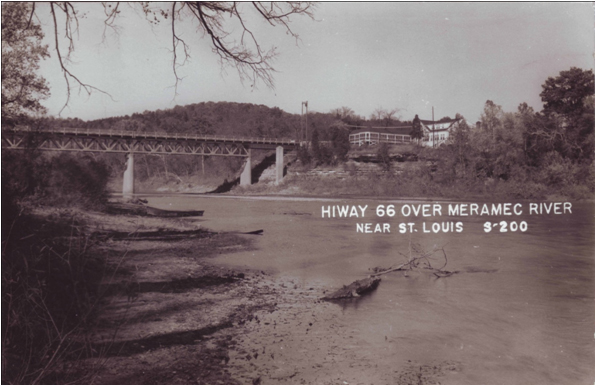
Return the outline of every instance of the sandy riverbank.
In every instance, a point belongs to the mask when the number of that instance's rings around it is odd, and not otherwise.
[[[349,326],[337,320],[345,305],[318,300],[332,288],[316,287],[303,288],[299,282],[262,271],[238,270],[213,264],[212,257],[222,254],[252,251],[259,253],[253,244],[254,238],[260,236],[210,232],[202,228],[199,218],[166,219],[76,211],[59,215],[73,215],[91,232],[99,232],[105,239],[96,247],[114,269],[113,274],[105,278],[103,288],[106,294],[99,315],[98,324],[91,336],[91,345],[97,358],[82,360],[93,372],[89,382],[101,384],[208,384],[231,383],[249,384],[406,383],[428,383],[445,382],[451,374],[458,374],[462,364],[446,361],[417,361],[416,353],[394,354],[381,359],[379,353],[366,350]],[[140,236],[150,231],[196,231],[193,236],[175,240],[148,239]],[[130,237],[109,238],[111,231]],[[57,215],[54,211],[41,212],[41,216]],[[386,342],[391,347],[396,342]],[[358,306],[352,301],[349,306]]]
[[[240,272],[215,266],[208,259],[218,254],[250,250],[252,237],[206,231],[196,219],[169,219],[124,215],[111,215],[97,212],[41,210],[36,214],[48,217],[71,216],[84,225],[87,233],[94,233],[105,239],[97,245],[97,252],[104,256],[113,273],[104,278],[101,290],[106,294],[98,314],[98,324],[92,334],[92,346],[98,358],[83,361],[93,370],[90,382],[102,384],[191,383],[235,383],[240,382],[229,374],[226,364],[229,360],[229,351],[235,347],[239,326],[255,318],[257,312],[266,313],[274,310],[280,290],[274,281],[264,272]],[[197,231],[191,236],[176,240],[147,239],[141,235],[156,231],[160,233]]]

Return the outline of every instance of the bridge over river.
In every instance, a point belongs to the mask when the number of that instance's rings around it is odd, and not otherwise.
[[[2,149],[18,150],[33,149],[50,151],[122,153],[127,154],[127,165],[123,181],[123,196],[130,199],[134,193],[134,154],[141,154],[218,156],[241,157],[246,158],[240,180],[240,185],[251,185],[251,149],[276,150],[276,184],[283,180],[283,164],[284,150],[293,150],[304,144],[293,140],[258,137],[226,136],[199,135],[170,133],[144,132],[68,128],[38,130],[20,126],[1,129]]]

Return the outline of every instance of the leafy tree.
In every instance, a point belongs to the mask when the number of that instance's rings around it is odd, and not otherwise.
[[[335,115],[336,119],[340,120],[345,122],[353,120],[356,116],[354,110],[348,107],[344,106],[342,106],[342,107],[334,109],[333,109],[329,112],[334,115]]]
[[[589,95],[584,98],[584,109],[583,113],[579,119],[580,131],[579,133],[581,140],[581,144],[585,160],[592,162],[594,161],[595,135],[594,131],[595,125],[595,95]]]
[[[514,177],[521,179],[525,178],[525,173],[527,161],[523,146],[524,144],[524,133],[525,129],[524,122],[518,115],[511,113],[504,113],[501,124],[502,128],[497,134],[497,141],[493,150],[493,175],[504,180]]]
[[[523,121],[524,127],[524,141],[523,148],[528,158],[529,164],[535,167],[539,167],[542,161],[543,155],[552,151],[556,151],[565,152],[564,140],[564,132],[559,118],[546,116],[541,114],[528,114],[522,115],[517,113]]]
[[[330,128],[330,136],[334,162],[343,162],[347,159],[347,155],[350,149],[349,132],[348,128],[340,121],[333,124]]]
[[[452,151],[453,167],[454,174],[459,177],[466,177],[470,172],[469,168],[471,164],[471,159],[473,151],[471,144],[471,131],[466,122],[462,120],[453,125],[447,144],[447,148]]]
[[[381,165],[382,169],[385,171],[389,171],[391,167],[391,160],[389,152],[389,145],[386,143],[381,143],[378,148],[376,156]]]
[[[2,2],[2,74],[1,115],[2,123],[14,124],[26,115],[42,113],[46,110],[39,102],[49,96],[49,91],[45,79],[35,74],[39,67],[39,61],[49,56],[46,46],[41,46],[41,41],[44,36],[39,25],[30,18],[32,8],[28,3],[8,2]]]
[[[410,133],[411,137],[414,139],[419,140],[423,138],[424,134],[420,120],[417,114],[415,117],[413,121],[412,122],[412,129]]]
[[[311,136],[311,146],[313,158],[317,161],[318,164],[328,165],[334,163],[334,154],[332,146],[321,144],[319,131],[316,126],[313,129]]]
[[[523,117],[530,116],[534,114],[534,111],[532,107],[527,105],[527,104],[525,101],[518,106],[518,114]]]
[[[320,160],[321,158],[321,147],[319,139],[319,132],[317,128],[315,127],[311,135],[311,147],[314,159]]]
[[[493,143],[496,139],[497,132],[501,127],[501,119],[503,115],[503,111],[500,105],[496,105],[493,101],[487,100],[480,120],[482,129],[486,132],[492,135]]]
[[[585,108],[584,101],[586,97],[593,96],[595,91],[594,76],[592,70],[585,71],[576,67],[572,67],[569,71],[561,71],[557,78],[549,77],[542,86],[541,98],[544,103],[544,112],[548,114],[553,113],[561,114],[570,118],[581,116]]]
[[[532,134],[538,141],[551,143],[553,148],[560,152],[563,157],[569,157],[573,159],[591,161],[594,156],[594,75],[591,69],[586,71],[573,67],[568,71],[562,71],[557,78],[549,77],[542,86],[543,90],[540,95],[544,103],[543,114],[550,122],[544,125],[545,129],[541,130],[534,128]]]
[[[298,148],[297,155],[298,159],[301,163],[303,166],[308,165],[309,165],[312,159],[312,158],[306,146],[302,146]]]

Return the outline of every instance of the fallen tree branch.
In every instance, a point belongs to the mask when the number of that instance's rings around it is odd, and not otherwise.
[[[431,256],[438,251],[442,251],[444,255],[446,262],[439,270],[440,272],[447,264],[447,256],[443,246],[442,248],[437,248],[432,251],[417,257],[413,257],[408,261],[395,268],[391,268],[383,271],[372,274],[369,276],[374,277],[379,276],[388,273],[400,270],[407,266],[414,266],[414,263],[422,259],[426,259]],[[433,267],[428,263],[431,268]]]
[[[376,289],[381,280],[380,278],[369,277],[364,279],[358,280],[354,282],[347,286],[345,286],[329,295],[322,298],[324,300],[328,300],[343,299],[357,297],[368,292],[370,292]]]
[[[322,298],[322,300],[332,300],[358,297],[363,294],[375,290],[382,279],[378,276],[396,271],[403,270],[409,266],[409,269],[418,268],[418,262],[425,259],[427,265],[423,268],[432,270],[433,274],[438,278],[450,276],[457,272],[442,271],[447,264],[447,255],[443,247],[439,248],[435,248],[429,252],[424,252],[418,245],[410,243],[409,248],[408,255],[400,254],[409,260],[395,268],[390,268],[371,274],[367,278],[355,281],[348,285],[343,287],[329,295]],[[440,269],[433,268],[429,259],[434,254],[439,251],[443,252],[445,262]],[[412,256],[412,250],[419,254],[419,256]]]

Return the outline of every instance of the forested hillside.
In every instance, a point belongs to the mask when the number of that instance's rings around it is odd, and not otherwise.
[[[290,114],[276,107],[271,108],[266,106],[242,103],[222,102],[204,102],[183,106],[177,106],[171,109],[152,111],[146,111],[142,113],[136,113],[129,116],[113,117],[89,121],[77,119],[56,120],[53,124],[69,127],[138,131],[139,132],[188,133],[197,134],[215,134],[225,136],[235,135],[283,138],[296,138],[300,128],[300,115]],[[312,114],[311,123],[315,125],[321,120],[317,114]]]

